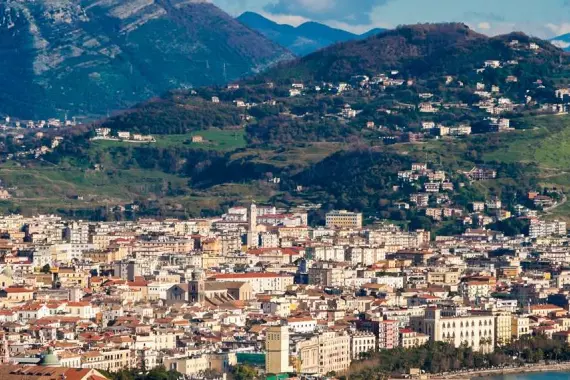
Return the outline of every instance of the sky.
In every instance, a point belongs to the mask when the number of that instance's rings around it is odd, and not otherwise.
[[[229,13],[236,16],[245,11],[254,11],[280,23],[295,25],[311,20],[359,33],[378,27],[391,28],[399,25],[423,22],[440,22],[455,21],[464,22],[474,29],[485,34],[493,35],[516,31],[521,31],[540,38],[550,38],[570,32],[570,0],[211,0],[217,5]]]

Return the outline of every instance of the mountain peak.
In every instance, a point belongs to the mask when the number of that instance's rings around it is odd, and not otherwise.
[[[0,96],[0,112],[25,118],[46,118],[60,116],[96,116],[125,107],[172,89],[221,83],[260,71],[279,60],[293,57],[286,50],[246,27],[207,0],[76,0],[41,0],[26,2],[0,2],[0,58],[7,68],[0,80],[0,87],[4,89]]]

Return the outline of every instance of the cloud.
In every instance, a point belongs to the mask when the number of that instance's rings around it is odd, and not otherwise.
[[[276,15],[295,15],[318,21],[334,20],[340,23],[345,23],[351,25],[363,25],[372,23],[371,16],[372,11],[377,7],[384,5],[391,0],[277,0],[273,4],[268,4],[263,8],[267,12]]]
[[[565,35],[570,33],[570,23],[566,23],[556,24],[550,23],[546,25],[546,28],[552,32],[555,36]]]
[[[570,47],[570,42],[559,40],[555,40],[551,41],[553,45],[562,49],[566,49]]]
[[[260,14],[265,17],[279,24],[284,24],[293,26],[297,26],[312,20],[301,16],[284,14],[274,14],[268,13],[264,11],[261,11]]]
[[[487,12],[480,12],[468,11],[463,14],[463,20],[466,21],[475,21],[486,20],[496,22],[503,22],[505,21],[505,17],[501,15],[495,13]]]
[[[491,30],[492,28],[491,23],[487,22],[480,22],[477,26],[478,29],[485,30]]]

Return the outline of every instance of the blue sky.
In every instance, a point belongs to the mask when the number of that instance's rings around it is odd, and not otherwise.
[[[317,21],[356,32],[362,32],[375,27],[393,27],[398,25],[422,22],[460,21],[485,34],[493,35],[517,30],[543,38],[570,33],[570,0],[210,0],[232,15],[237,15],[246,10],[256,11],[278,22],[296,25],[308,20]]]

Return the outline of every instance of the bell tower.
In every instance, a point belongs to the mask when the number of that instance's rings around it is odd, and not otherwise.
[[[188,299],[189,303],[193,304],[198,303],[203,305],[205,298],[205,276],[203,270],[196,268],[192,273],[191,281],[189,283],[188,292],[189,290]]]

